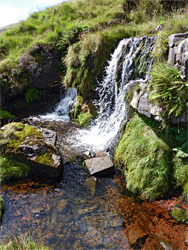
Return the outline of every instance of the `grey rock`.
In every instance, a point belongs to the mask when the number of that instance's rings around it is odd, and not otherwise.
[[[90,174],[98,177],[103,176],[111,175],[115,173],[115,170],[114,165],[112,161],[109,156],[101,156],[103,157],[98,157],[85,160],[85,164]]]
[[[56,141],[57,137],[57,135],[55,131],[44,128],[42,128],[41,131],[44,137],[45,137],[45,141],[47,144],[51,144],[51,145],[55,146]]]
[[[168,39],[169,41],[169,47],[173,47],[177,45],[178,42],[187,38],[188,38],[188,32],[186,33],[181,33],[170,35]]]
[[[160,113],[162,112],[162,110],[156,103],[155,105],[150,102],[149,97],[149,89],[148,89],[146,84],[144,83],[140,83],[140,90],[138,94],[133,88],[133,97],[130,103],[130,105],[140,113],[150,118],[153,117],[155,120],[160,121],[162,120]]]
[[[175,65],[176,65],[185,77],[188,78],[188,33],[184,33],[182,34],[176,34],[169,36],[168,41],[169,39],[169,50],[168,61],[171,67]]]
[[[162,25],[158,25],[155,30],[154,33],[156,33],[163,29],[165,27]]]

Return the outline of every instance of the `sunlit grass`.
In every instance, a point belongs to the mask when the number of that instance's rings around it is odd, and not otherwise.
[[[37,242],[36,242],[32,239],[30,235],[29,236],[26,234],[21,234],[17,236],[12,236],[9,241],[9,242],[0,246],[0,250],[51,250],[48,247],[44,246],[43,246]]]

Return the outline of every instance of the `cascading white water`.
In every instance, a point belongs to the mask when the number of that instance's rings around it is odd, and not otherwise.
[[[55,109],[55,111],[51,113],[47,113],[42,115],[40,115],[37,117],[34,118],[37,119],[38,119],[50,121],[69,121],[70,119],[69,115],[70,111],[74,109],[76,103],[77,93],[76,89],[74,88],[69,88],[67,91],[66,95],[60,102]]]
[[[117,136],[123,124],[127,123],[128,106],[125,99],[127,88],[135,82],[140,82],[142,83],[148,80],[148,71],[150,71],[152,64],[152,60],[149,53],[153,50],[154,37],[141,37],[137,38],[122,39],[112,55],[105,72],[105,76],[97,89],[99,97],[98,103],[99,109],[98,117],[88,129],[77,129],[71,132],[71,133],[66,140],[71,150],[76,148],[80,152],[86,150],[103,150],[108,147],[108,144],[115,140],[117,141]],[[65,96],[57,106],[54,112],[38,116],[36,119],[52,121],[70,121],[69,115],[70,111],[76,104],[76,89],[72,88],[69,88]]]
[[[146,37],[123,39],[113,53],[105,72],[106,77],[104,79],[101,83],[99,89],[99,107],[100,109],[98,117],[94,122],[94,124],[88,129],[78,129],[75,134],[74,133],[70,139],[72,143],[76,142],[77,147],[85,145],[85,147],[91,150],[103,150],[117,135],[121,128],[123,124],[127,122],[128,107],[125,101],[125,96],[128,86],[134,82],[143,82],[148,80],[148,74],[145,72],[139,72],[140,69],[136,67],[135,62],[139,58],[144,58],[144,62],[141,64],[137,62],[138,65],[142,65],[148,72],[150,69],[152,64],[152,60],[149,55],[153,47],[154,38]],[[118,81],[117,77],[118,71],[121,71],[121,74]],[[75,142],[75,136],[77,140]]]

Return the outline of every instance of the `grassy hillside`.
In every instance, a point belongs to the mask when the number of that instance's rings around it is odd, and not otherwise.
[[[27,102],[41,101],[40,99],[45,93],[40,91],[43,87],[39,86],[41,81],[44,81],[49,78],[52,83],[58,80],[63,86],[76,86],[78,90],[78,94],[83,98],[83,104],[86,104],[86,112],[93,112],[93,108],[89,100],[92,95],[92,91],[95,87],[97,80],[101,77],[104,67],[112,52],[122,38],[136,36],[145,36],[158,35],[154,57],[156,61],[161,61],[166,60],[167,45],[167,39],[170,34],[184,32],[188,31],[188,9],[185,5],[185,1],[177,2],[173,5],[161,0],[152,1],[148,0],[116,0],[115,5],[113,0],[70,0],[59,5],[31,15],[26,21],[21,22],[16,26],[0,34],[0,83],[2,87],[2,96],[7,97],[2,99],[1,107],[12,111],[10,105],[12,97],[22,96],[25,100],[24,104],[15,106],[14,108],[27,106]],[[46,63],[47,58],[51,58],[56,61],[53,70],[59,78],[49,77],[47,74],[43,76],[44,67]],[[163,29],[156,34],[155,30],[158,25],[162,25]],[[37,85],[32,83],[39,79]]]

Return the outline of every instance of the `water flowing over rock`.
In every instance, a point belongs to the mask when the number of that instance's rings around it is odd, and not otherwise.
[[[113,145],[114,147],[114,141],[117,141],[117,136],[120,131],[123,124],[126,124],[128,111],[128,106],[125,101],[125,97],[128,88],[137,82],[145,82],[149,77],[147,73],[150,69],[152,64],[152,60],[150,57],[150,53],[152,49],[155,38],[151,37],[141,37],[137,38],[123,39],[114,52],[105,71],[105,77],[99,86],[97,90],[99,93],[99,100],[98,104],[100,109],[98,117],[93,124],[88,130],[79,130],[76,136],[77,139],[76,144],[85,144],[86,146],[96,150],[103,149],[107,150]],[[71,138],[74,144],[75,138]]]
[[[47,113],[43,115],[41,115],[32,119],[37,120],[37,119],[41,120],[56,121],[68,121],[70,120],[69,113],[74,109],[76,102],[77,92],[75,88],[69,88],[67,91],[65,96],[63,96],[63,97],[59,104],[58,103],[53,113]]]

